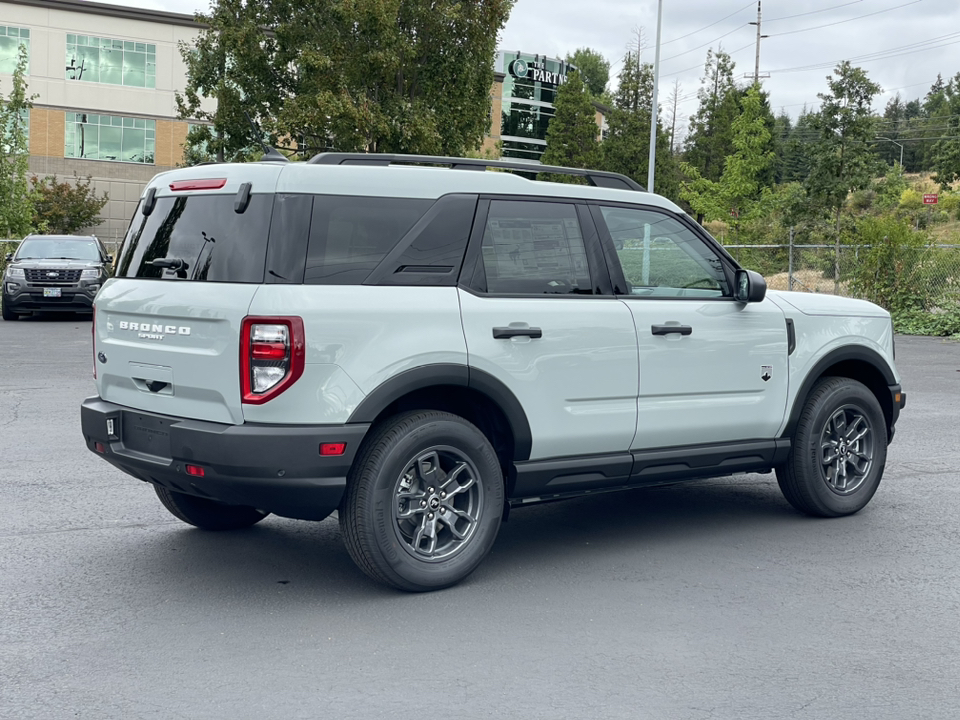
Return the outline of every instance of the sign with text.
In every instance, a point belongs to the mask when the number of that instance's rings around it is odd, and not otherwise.
[[[923,194],[923,204],[928,205],[933,205],[938,204],[938,194]]]

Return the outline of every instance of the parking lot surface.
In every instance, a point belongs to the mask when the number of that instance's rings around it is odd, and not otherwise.
[[[408,595],[375,586],[355,568],[343,548],[335,519],[313,524],[271,517],[251,529],[229,533],[202,533],[171,518],[147,486],[108,466],[86,450],[79,431],[79,402],[94,392],[89,319],[57,318],[0,323],[0,715],[4,718],[567,718],[957,718],[960,704],[960,343],[929,338],[897,338],[897,361],[908,396],[880,490],[865,511],[846,519],[816,520],[798,515],[782,498],[773,475],[750,475],[593,497],[514,510],[488,559],[461,586],[432,594]]]

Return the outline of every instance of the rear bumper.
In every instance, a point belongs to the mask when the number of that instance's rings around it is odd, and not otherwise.
[[[84,400],[81,406],[82,431],[88,448],[118,468],[135,477],[176,491],[238,505],[248,505],[286,517],[310,520],[321,520],[338,507],[346,484],[346,478],[369,424],[332,425],[326,426],[228,425],[141,412],[92,397]],[[323,443],[346,443],[345,454],[338,456],[320,456],[318,447]],[[187,475],[186,464],[203,467],[203,477]],[[114,433],[108,435],[108,420],[112,420]],[[96,443],[102,444],[103,452],[97,450]]]

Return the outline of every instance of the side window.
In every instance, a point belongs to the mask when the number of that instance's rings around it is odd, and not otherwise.
[[[571,204],[528,201],[496,201],[491,201],[482,243],[482,255],[488,293],[511,294],[592,294],[592,287],[583,239],[575,206]]]
[[[677,219],[666,214],[652,210],[603,206],[601,212],[613,241],[631,295],[670,297],[720,297],[729,295],[730,291],[720,258],[704,241]]]
[[[314,201],[304,280],[305,284],[361,284],[435,201],[419,199],[320,195]]]

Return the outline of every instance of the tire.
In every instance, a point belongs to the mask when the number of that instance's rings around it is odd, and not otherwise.
[[[489,552],[499,530],[504,504],[504,484],[499,461],[488,439],[475,426],[459,416],[439,411],[416,411],[396,416],[377,428],[365,442],[349,474],[346,491],[339,513],[340,528],[349,554],[362,571],[376,581],[404,591],[421,592],[450,587],[470,574]]]
[[[869,389],[857,381],[841,377],[823,378],[814,388],[806,401],[793,437],[791,451],[785,463],[775,469],[782,494],[794,508],[813,517],[840,517],[858,512],[870,501],[879,486],[885,465],[887,445],[887,431],[885,417],[877,399]]]
[[[169,512],[182,521],[201,529],[214,531],[240,529],[254,525],[270,514],[248,506],[232,505],[173,491],[158,485],[154,485],[157,496]]]
[[[0,309],[2,312],[2,317],[4,321],[14,321],[18,319],[19,315],[11,310],[8,310],[8,306],[5,302]]]

